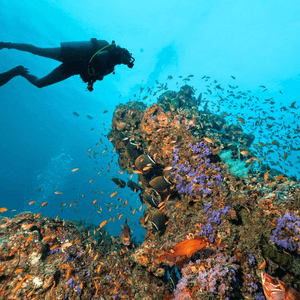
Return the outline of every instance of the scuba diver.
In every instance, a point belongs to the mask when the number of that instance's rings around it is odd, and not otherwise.
[[[30,44],[0,42],[0,49],[14,49],[29,52],[36,55],[53,59],[63,63],[45,77],[39,78],[29,73],[27,68],[20,66],[14,68],[7,72],[0,74],[0,86],[5,84],[14,77],[19,75],[25,78],[36,87],[40,88],[48,86],[64,80],[74,75],[79,75],[88,85],[86,90],[93,91],[93,85],[97,80],[101,81],[107,75],[114,72],[114,66],[124,64],[131,68],[133,67],[135,59],[131,55],[127,49],[117,46],[113,40],[111,44],[104,40],[98,40],[93,37],[90,41],[76,42],[65,42],[61,43],[61,47],[49,48],[42,48],[34,46]]]

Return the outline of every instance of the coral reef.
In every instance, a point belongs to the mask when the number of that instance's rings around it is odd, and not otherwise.
[[[161,299],[263,299],[263,289],[260,272],[265,269],[296,290],[300,289],[300,245],[299,236],[300,224],[299,203],[300,187],[293,179],[273,169],[256,156],[252,146],[255,136],[244,132],[240,125],[228,124],[224,115],[213,114],[206,108],[200,111],[192,87],[185,85],[178,92],[168,91],[159,96],[158,102],[148,107],[141,102],[134,101],[117,106],[114,113],[111,130],[108,136],[118,155],[119,168],[138,175],[138,182],[129,179],[127,187],[140,194],[140,200],[146,207],[140,220],[140,225],[147,230],[144,242],[139,245],[121,242],[119,237],[110,237],[103,227],[90,227],[85,224],[50,219],[28,213],[21,214],[12,219],[2,218],[0,227],[1,249],[0,271],[1,297],[9,299]],[[125,181],[112,177],[113,183],[125,189]]]

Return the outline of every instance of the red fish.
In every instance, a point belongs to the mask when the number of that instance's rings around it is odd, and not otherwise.
[[[120,239],[122,244],[128,246],[130,245],[130,240],[131,238],[129,225],[127,223],[127,218],[124,225],[122,228],[121,234],[120,235]]]
[[[265,296],[267,300],[300,300],[300,293],[285,283],[271,276],[264,272],[261,273],[262,279],[262,284]]]

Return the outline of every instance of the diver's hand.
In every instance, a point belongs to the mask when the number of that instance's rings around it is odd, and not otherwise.
[[[17,75],[23,76],[24,75],[28,73],[29,73],[28,69],[20,65],[16,67],[11,70]]]

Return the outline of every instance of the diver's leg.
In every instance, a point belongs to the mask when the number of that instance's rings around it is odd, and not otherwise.
[[[40,79],[33,75],[29,73],[22,75],[25,78],[31,83],[37,87],[40,88],[48,86],[64,80],[74,75],[69,72],[65,72],[65,68],[62,63],[60,66],[56,68],[50,73],[46,76]]]
[[[0,86],[2,86],[6,84],[8,82],[13,78],[16,76],[21,75],[25,75],[28,71],[29,70],[20,65],[4,73],[1,73],[0,76]]]
[[[60,47],[50,48],[43,48],[34,46],[30,44],[20,43],[0,42],[0,50],[4,48],[10,49],[14,49],[27,52],[44,57],[50,58],[58,61],[62,62],[61,55],[61,49]]]

